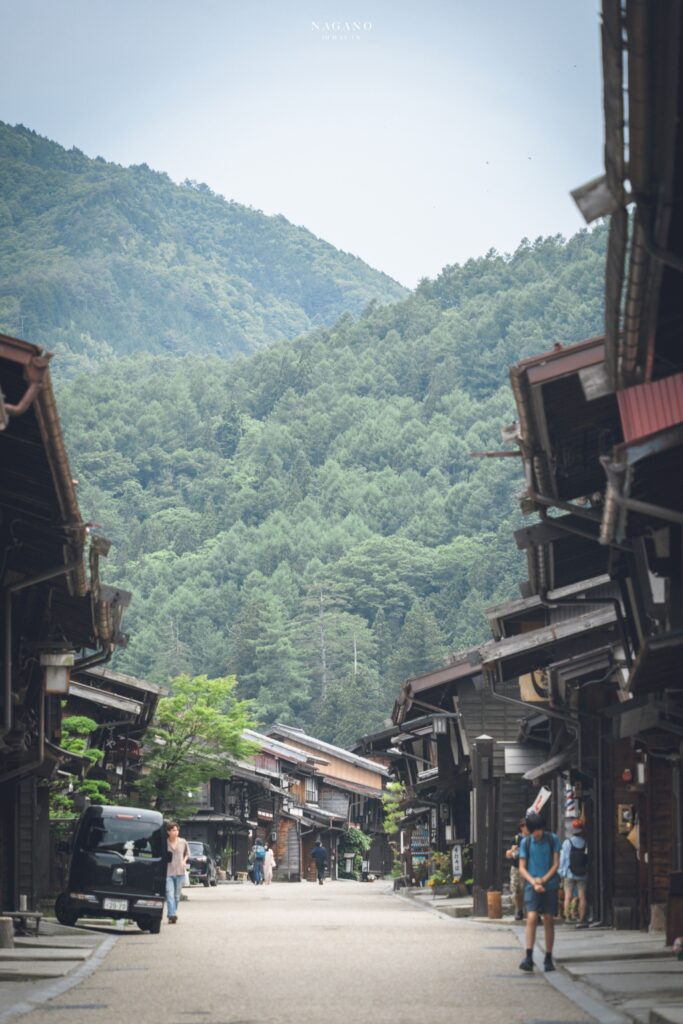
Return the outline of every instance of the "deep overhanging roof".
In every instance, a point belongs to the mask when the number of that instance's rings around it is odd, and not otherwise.
[[[83,684],[72,680],[69,689],[69,696],[91,702],[102,706],[114,708],[132,715],[136,717],[141,715],[144,710],[144,704],[128,697]]]
[[[681,367],[680,343],[681,199],[683,172],[681,152],[681,76],[683,69],[680,57],[681,5],[633,0],[603,0],[603,62],[605,125],[605,164],[607,185],[618,206],[611,218],[607,258],[607,273],[605,313],[607,338],[606,368],[611,388],[622,388],[651,378],[656,360]],[[628,123],[628,155],[625,146],[624,127]],[[629,233],[627,206],[633,206]],[[623,332],[619,329],[623,311]]]
[[[366,786],[359,783],[346,782],[341,780],[323,776],[322,781],[324,784],[337,789],[371,797],[380,798],[383,793],[383,789]]]
[[[651,524],[673,522],[683,525],[683,474],[681,470],[681,451],[683,447],[683,424],[679,424],[646,437],[616,446],[610,458],[603,461],[608,480],[600,539],[605,544],[622,540],[633,532],[642,532]],[[643,492],[648,499],[645,503],[635,496]]]
[[[463,654],[455,656],[452,663],[442,668],[436,669],[417,677],[410,678],[403,683],[403,687],[411,693],[416,694],[448,683],[463,678],[477,674],[480,670],[479,648],[473,648]]]
[[[388,777],[389,773],[384,767],[375,762],[363,757],[354,754],[349,751],[313,737],[294,727],[283,725],[276,723],[270,728],[268,735],[281,735],[294,742],[299,742],[305,746],[310,747],[366,770],[371,771],[383,777]]]
[[[61,564],[76,566],[68,574],[70,593],[83,598],[88,589],[85,568],[82,562],[87,527],[82,519],[67,455],[48,367],[51,356],[40,347],[0,333],[0,387],[3,409],[16,409],[0,432],[0,452],[3,468],[0,478],[0,505],[14,513],[39,544],[22,551],[21,568],[27,567],[30,556],[34,564],[28,568],[27,575]]]
[[[397,726],[409,728],[406,716],[411,705],[415,704],[421,710],[421,717],[430,722],[440,713],[436,708],[432,708],[424,700],[424,695],[430,691],[481,675],[481,660],[479,648],[471,648],[452,657],[451,664],[407,680],[402,684],[392,713],[392,717]],[[425,708],[431,712],[428,716],[424,714]],[[442,713],[449,714],[448,708]],[[413,729],[417,725],[413,721]]]
[[[481,647],[483,665],[487,668],[496,663],[530,651],[542,649],[561,641],[615,623],[617,619],[615,608],[611,606],[604,606],[571,619],[559,622],[531,631],[499,640],[490,641]]]
[[[107,668],[95,666],[84,670],[79,675],[83,677],[110,683],[134,690],[165,697],[170,695],[171,691],[168,687],[145,680]]]
[[[672,632],[646,638],[629,676],[628,687],[631,693],[640,695],[670,689],[683,690],[683,630],[677,630]]]
[[[575,744],[564,749],[543,762],[534,766],[526,771],[523,776],[524,780],[529,781],[533,781],[542,778],[562,769],[570,764],[576,752],[577,748]]]
[[[290,761],[295,764],[317,763],[328,764],[321,759],[314,758],[300,750],[287,744],[278,741],[269,736],[250,729],[243,730],[244,737],[258,744],[264,752],[268,752],[281,759]]]
[[[537,594],[526,598],[521,598],[491,606],[485,612],[495,636],[501,637],[500,624],[507,619],[528,611],[542,608],[549,602],[557,601],[561,602],[567,598],[578,597],[586,592],[586,604],[590,606],[590,591],[609,585],[612,581],[608,574],[602,574],[595,577],[579,581],[547,592],[544,598]],[[491,648],[491,641],[479,648],[482,661],[487,661],[483,651]]]

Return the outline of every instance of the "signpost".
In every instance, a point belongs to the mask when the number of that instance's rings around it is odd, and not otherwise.
[[[451,852],[452,860],[452,873],[453,877],[459,880],[462,878],[463,871],[462,848],[461,844],[455,844],[452,848]]]

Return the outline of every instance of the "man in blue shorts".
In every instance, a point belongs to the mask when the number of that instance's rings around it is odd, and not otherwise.
[[[533,971],[533,952],[539,915],[543,917],[546,952],[544,962],[544,971],[555,971],[552,955],[554,936],[554,918],[558,913],[559,867],[561,844],[558,836],[546,830],[544,818],[537,813],[529,813],[526,817],[526,823],[530,834],[523,839],[519,851],[519,872],[526,882],[524,900],[527,913],[526,938],[526,956],[519,965],[521,970],[528,972]]]

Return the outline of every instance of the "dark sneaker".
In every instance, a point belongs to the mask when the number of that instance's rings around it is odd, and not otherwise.
[[[523,912],[519,910],[515,912],[514,919],[516,921],[522,921],[523,919]]]
[[[544,971],[547,972],[555,971],[556,969],[554,964],[551,958],[546,958],[544,961]]]
[[[526,972],[532,972],[534,968],[533,960],[529,958],[525,957],[519,965],[519,969]]]
[[[576,929],[587,929],[589,926],[587,922],[585,921],[581,921],[575,925]]]

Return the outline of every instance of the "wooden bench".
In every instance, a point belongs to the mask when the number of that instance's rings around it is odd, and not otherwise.
[[[43,915],[39,912],[25,911],[3,911],[2,916],[12,918],[14,925],[15,933],[22,935],[34,934],[38,936],[40,924]]]

